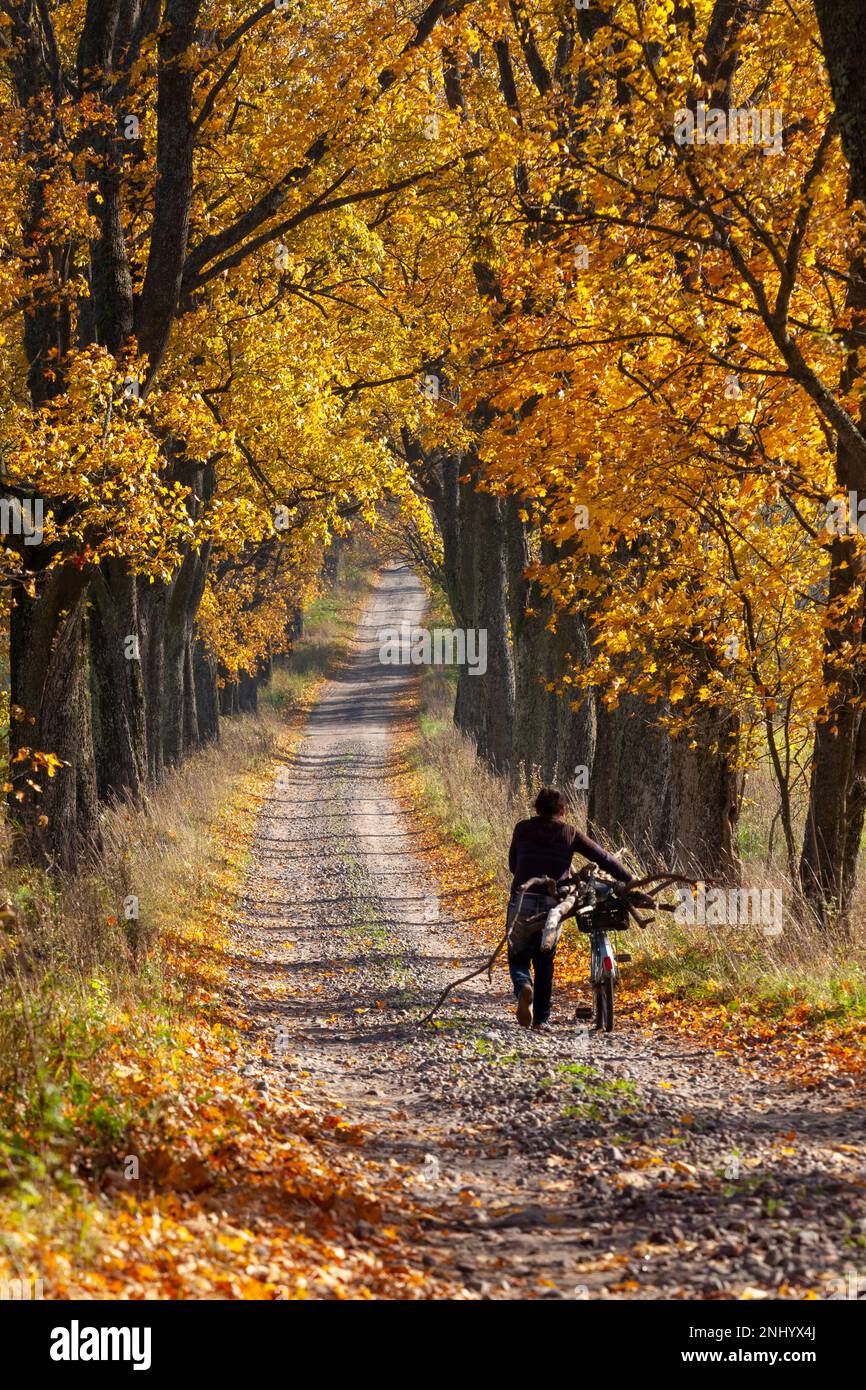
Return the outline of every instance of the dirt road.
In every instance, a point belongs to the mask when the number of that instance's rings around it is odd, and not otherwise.
[[[424,591],[408,570],[386,570],[361,623],[352,666],[326,687],[290,762],[280,768],[259,826],[236,938],[241,964],[233,985],[250,1026],[249,1083],[259,1089],[312,1086],[367,1132],[363,1152],[387,1185],[396,1222],[401,1190],[430,1211],[411,1256],[475,1297],[631,1298],[829,1295],[843,1287],[866,1298],[866,1181],[862,1097],[843,1087],[808,1093],[750,1075],[708,1051],[647,1037],[632,1020],[610,1037],[592,1033],[561,1010],[550,1034],[534,1035],[517,1027],[504,976],[472,981],[440,1027],[420,1029],[416,1021],[455,973],[454,956],[471,956],[459,924],[431,894],[393,787],[393,732],[412,679],[411,668],[382,666],[378,658],[380,629],[423,616]],[[258,1059],[263,1039],[271,1042],[271,1060]]]

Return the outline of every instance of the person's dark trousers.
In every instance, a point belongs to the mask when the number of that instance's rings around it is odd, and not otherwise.
[[[546,952],[540,951],[541,931],[528,938],[526,945],[514,946],[509,942],[508,961],[515,997],[519,995],[521,988],[528,983],[533,985],[533,1025],[543,1024],[548,1020],[551,1008],[555,950]],[[525,894],[523,899],[522,916],[530,917],[553,906],[556,900],[542,895]],[[511,897],[508,908],[507,924],[510,929],[520,901],[520,894]]]

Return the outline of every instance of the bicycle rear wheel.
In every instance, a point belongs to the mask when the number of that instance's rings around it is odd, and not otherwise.
[[[613,1030],[614,1019],[613,984],[611,979],[607,978],[602,982],[593,986],[595,1009],[595,1026],[597,1030],[602,1030],[609,1033]]]

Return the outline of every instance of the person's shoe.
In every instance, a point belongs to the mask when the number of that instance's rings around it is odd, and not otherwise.
[[[522,986],[517,999],[516,1017],[519,1024],[523,1027],[530,1027],[532,1023],[532,1011],[533,989],[531,983],[527,983]]]
[[[542,1031],[547,1032],[551,1031],[549,1022],[545,1020],[541,1020],[532,1024],[533,1031]]]

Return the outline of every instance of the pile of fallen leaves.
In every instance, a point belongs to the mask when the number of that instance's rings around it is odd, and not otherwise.
[[[852,1085],[861,1085],[866,1075],[866,1022],[858,1018],[823,1019],[817,1023],[807,1002],[794,1003],[783,1011],[770,1001],[748,998],[721,1003],[683,999],[678,992],[642,975],[638,969],[627,977],[626,986],[635,1017],[645,1029],[673,1032],[696,1039],[748,1067],[752,1060],[803,1086],[816,1087],[829,1077],[849,1079]]]
[[[293,1299],[308,1297],[412,1297],[428,1291],[427,1281],[402,1257],[406,1233],[390,1227],[385,1219],[390,1186],[356,1153],[364,1135],[294,1093],[275,1099],[254,1094],[238,1072],[239,1039],[232,1024],[209,1022],[192,1011],[188,1022],[173,1036],[171,1048],[121,1045],[110,1065],[114,1079],[122,1080],[141,1117],[127,1130],[122,1148],[91,1175],[85,1189],[70,1194],[50,1230],[22,1232],[15,1271],[44,1279],[46,1296]],[[213,920],[206,938],[212,959],[220,921]]]

